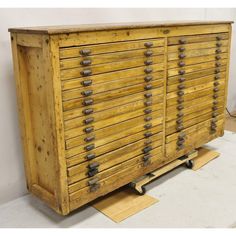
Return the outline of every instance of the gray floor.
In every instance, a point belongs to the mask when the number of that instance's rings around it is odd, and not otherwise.
[[[159,199],[159,202],[137,214],[118,224],[115,223],[92,207],[85,207],[66,217],[62,217],[56,214],[47,207],[40,201],[29,195],[20,198],[0,206],[0,227],[118,227],[122,228],[127,227],[202,227],[210,228],[215,227],[225,227],[236,228],[236,133],[226,131],[225,136],[209,143],[208,146],[215,149],[221,153],[221,156],[199,170],[195,172],[183,167],[179,167],[171,172],[159,178],[148,186],[148,194]]]

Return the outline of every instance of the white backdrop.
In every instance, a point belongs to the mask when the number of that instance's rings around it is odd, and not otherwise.
[[[9,27],[48,25],[61,25],[72,24],[95,23],[130,22],[140,21],[177,20],[236,20],[236,9],[0,9],[0,109],[1,113],[0,120],[0,204],[26,194],[23,165],[23,158],[18,125],[18,117],[16,103],[15,87],[13,73],[9,35],[7,31]],[[236,60],[236,53],[231,55],[232,60],[231,64],[228,101],[228,106],[231,111],[236,109],[236,67],[233,66]],[[236,47],[235,35],[234,31],[232,46],[232,53]]]

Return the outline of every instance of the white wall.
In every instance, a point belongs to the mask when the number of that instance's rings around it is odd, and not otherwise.
[[[0,109],[1,113],[0,120],[0,204],[23,195],[27,192],[25,186],[22,151],[19,132],[18,123],[16,102],[14,78],[13,77],[11,53],[9,35],[7,31],[9,27],[46,25],[58,25],[92,23],[145,21],[172,20],[236,20],[236,9],[143,9],[0,9],[0,100]],[[236,59],[236,54],[232,54],[232,59],[230,75],[230,81],[228,107],[232,110],[236,110],[236,67],[232,66]],[[232,53],[236,47],[235,39],[235,32],[234,31]]]

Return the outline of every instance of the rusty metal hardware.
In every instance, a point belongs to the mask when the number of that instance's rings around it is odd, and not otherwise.
[[[145,90],[149,90],[152,89],[152,85],[150,84],[148,84],[144,86]]]
[[[85,59],[80,62],[80,63],[82,66],[86,66],[91,65],[92,61],[89,59]]]
[[[147,82],[151,81],[153,78],[151,75],[146,75],[148,76],[145,76],[144,80]]]
[[[86,155],[86,159],[89,160],[91,160],[95,158],[97,156],[93,153],[90,153]]]
[[[186,57],[186,55],[181,53],[180,55],[179,53],[179,58],[182,59]]]
[[[152,101],[145,101],[144,104],[146,106],[151,106],[152,105]]]
[[[93,144],[91,144],[86,146],[83,148],[87,151],[93,150],[95,147],[95,145]]]
[[[177,72],[181,75],[184,75],[185,74],[185,70],[179,70],[179,72]]]
[[[148,108],[144,110],[145,115],[146,114],[150,114],[152,111],[152,109]]]
[[[92,117],[90,117],[84,120],[84,124],[89,124],[93,122],[94,120],[94,118]]]
[[[89,96],[93,94],[93,91],[91,90],[85,90],[87,91],[83,91],[80,93],[84,96]]]
[[[148,50],[143,54],[147,57],[149,57],[153,55],[153,51],[152,50]]]
[[[87,56],[91,54],[91,50],[89,49],[82,49],[81,51],[80,49],[80,54],[83,56]]]
[[[88,106],[88,105],[92,105],[94,101],[92,100],[94,99],[86,99],[83,101],[83,105]]]
[[[148,123],[150,124],[145,124],[144,127],[145,129],[149,129],[152,128],[152,124]]]
[[[149,48],[153,46],[153,43],[151,42],[145,42],[144,45],[145,47]]]
[[[149,98],[152,97],[152,93],[146,93],[144,94],[145,98]]]
[[[85,142],[89,142],[94,140],[95,138],[95,136],[89,136],[88,138],[87,136],[84,140]]]
[[[145,68],[144,72],[147,74],[151,73],[153,70],[151,67],[147,67],[149,68]]]
[[[150,59],[146,60],[144,62],[145,65],[149,65],[153,64],[153,61]]]
[[[151,132],[147,132],[145,133],[144,134],[145,138],[148,138],[152,136],[152,133]]]
[[[92,126],[84,128],[84,132],[86,133],[90,133],[95,129],[93,128],[95,127]]]
[[[152,120],[152,117],[150,116],[148,116],[143,119],[147,122]]]
[[[93,72],[89,69],[88,69],[81,71],[80,75],[81,74],[83,76],[90,76],[92,73]]]
[[[92,80],[84,80],[86,81],[82,81],[81,84],[84,86],[90,86],[92,84]]]
[[[177,64],[181,67],[185,66],[185,62],[182,61]]]
[[[88,115],[93,113],[93,109],[91,108],[87,108],[89,109],[85,109],[83,110],[83,114]]]

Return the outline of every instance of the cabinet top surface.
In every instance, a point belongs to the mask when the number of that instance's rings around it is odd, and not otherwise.
[[[31,27],[9,28],[8,31],[11,32],[27,33],[40,34],[51,34],[74,33],[79,32],[98,31],[106,30],[121,29],[127,29],[142,28],[161,27],[180,26],[201,25],[224,24],[230,24],[234,22],[232,21],[180,21],[182,22],[174,21],[167,21],[163,22],[159,21],[160,22],[135,22],[125,23],[93,24],[70,25],[56,26],[45,26]]]

